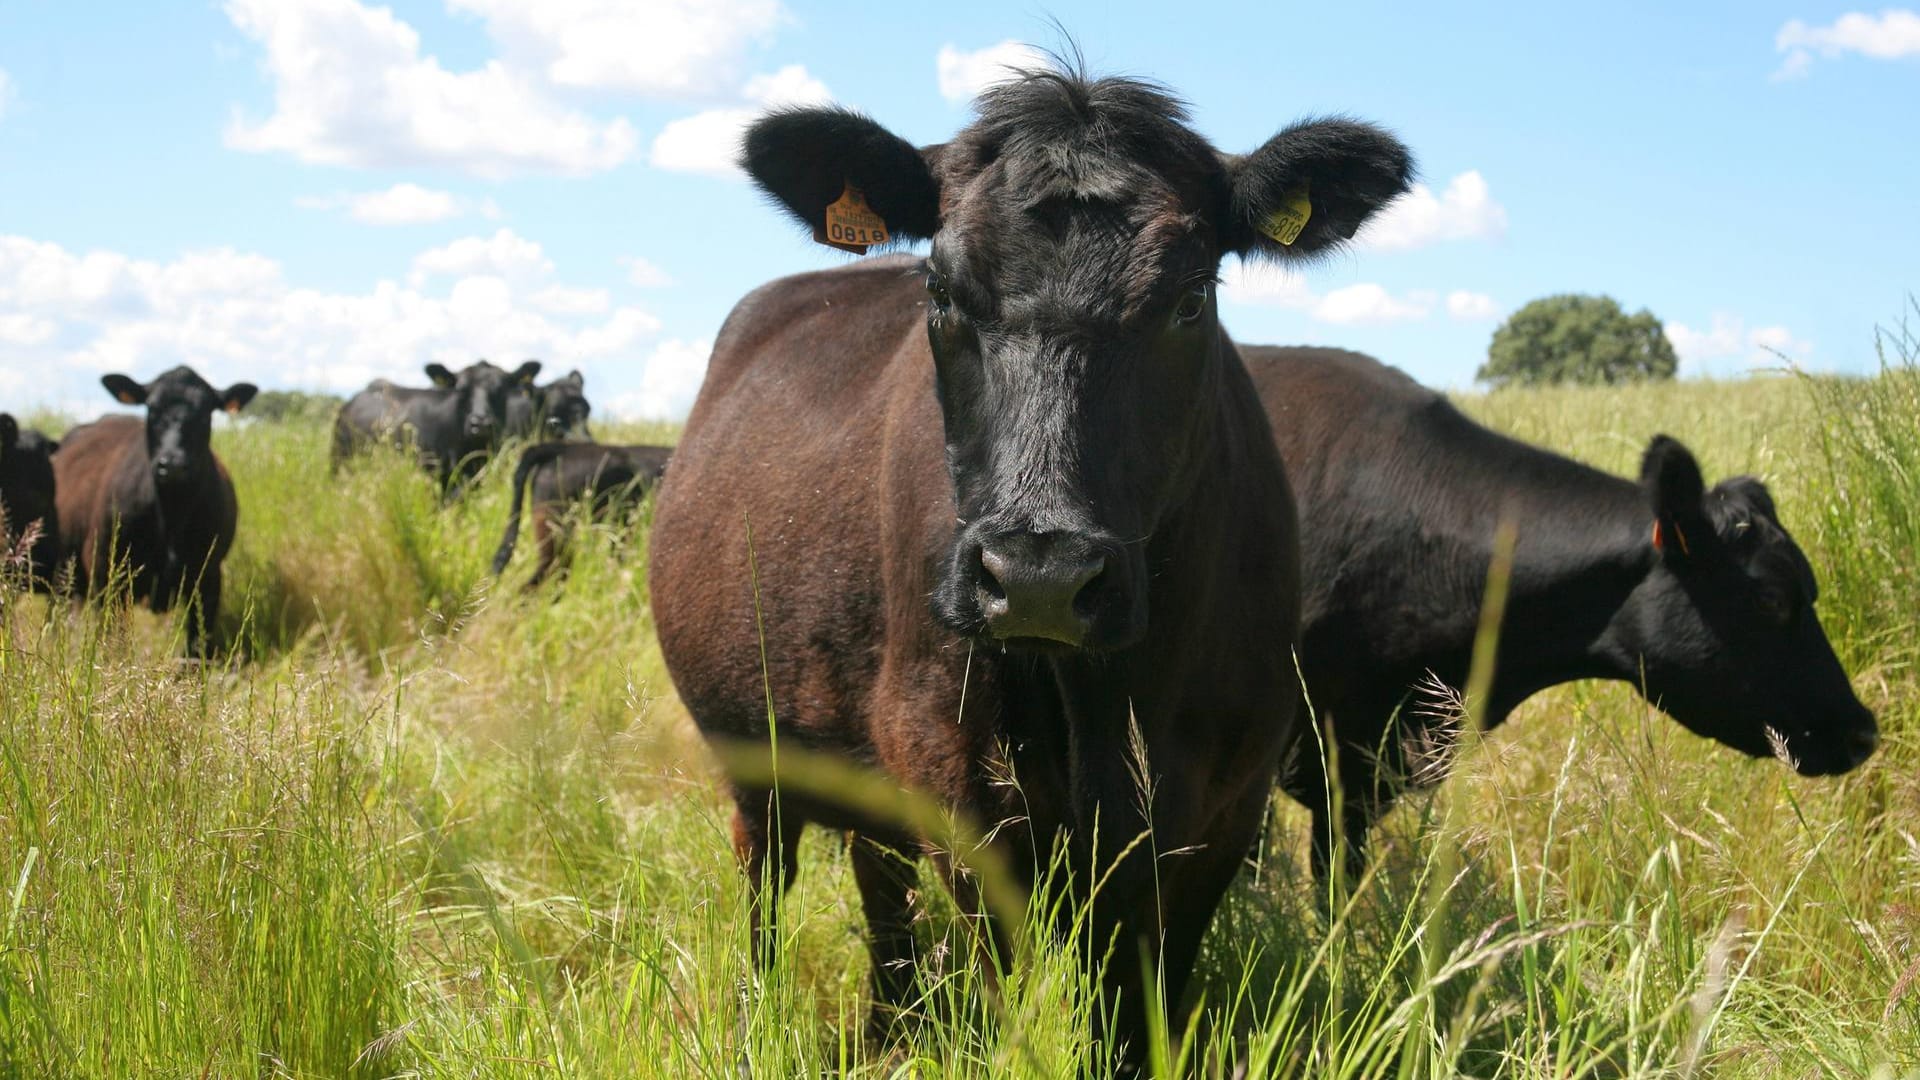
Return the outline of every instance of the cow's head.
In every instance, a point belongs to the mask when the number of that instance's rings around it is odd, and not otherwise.
[[[1342,119],[1296,123],[1247,156],[1222,155],[1187,126],[1184,106],[1151,83],[1032,71],[981,96],[976,121],[945,145],[917,149],[863,116],[829,107],[779,111],[755,122],[745,139],[743,162],[756,181],[821,238],[840,246],[874,238],[856,227],[869,208],[893,240],[931,239],[924,267],[926,321],[959,520],[934,598],[935,616],[952,629],[1014,645],[1116,649],[1140,639],[1148,618],[1145,549],[1161,520],[1188,492],[1208,441],[1231,345],[1218,323],[1214,285],[1225,254],[1307,258],[1337,246],[1410,183],[1411,160],[1402,143],[1375,127]]]
[[[212,416],[217,412],[237,413],[258,393],[255,384],[241,382],[219,391],[185,365],[166,372],[144,385],[122,374],[108,374],[101,382],[118,403],[146,407],[146,442],[153,479],[162,490],[195,481],[214,466],[210,443]]]
[[[1655,518],[1647,541],[1654,549],[1653,568],[1625,606],[1616,624],[1630,661],[1640,664],[1649,696],[1687,729],[1754,756],[1779,755],[1806,776],[1844,773],[1867,759],[1878,741],[1874,715],[1858,700],[1815,614],[1817,587],[1808,559],[1781,524],[1767,488],[1753,477],[1732,478],[1707,489],[1695,459],[1680,442],[1658,435],[1644,454],[1641,481]]]
[[[40,522],[43,536],[55,532],[55,481],[50,457],[59,444],[30,429],[21,429],[11,414],[0,413],[0,559],[4,558],[12,543],[34,522]]]
[[[430,363],[425,366],[426,373],[435,387],[454,391],[455,409],[461,425],[461,434],[469,444],[485,444],[497,438],[505,429],[509,399],[512,393],[528,391],[541,367],[541,362],[529,360],[511,373],[483,359],[455,373],[440,363]]]
[[[567,375],[541,387],[536,398],[536,412],[540,425],[539,437],[561,439],[576,429],[586,433],[591,409],[590,404],[584,393],[584,377],[577,369]]]

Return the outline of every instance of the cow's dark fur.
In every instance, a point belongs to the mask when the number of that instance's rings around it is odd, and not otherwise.
[[[1443,777],[1456,714],[1422,699],[1421,685],[1437,678],[1443,698],[1465,687],[1497,522],[1509,516],[1518,528],[1515,566],[1485,723],[1497,726],[1529,695],[1571,679],[1604,678],[1630,681],[1688,729],[1755,756],[1779,752],[1806,774],[1844,773],[1873,751],[1876,723],[1849,685],[1812,609],[1817,589],[1809,564],[1780,522],[1765,486],[1751,477],[1730,478],[1707,490],[1691,454],[1666,436],[1652,440],[1637,484],[1489,431],[1395,369],[1341,349],[1246,347],[1241,349],[1273,424],[1300,506],[1304,581],[1301,660],[1310,700],[1338,751],[1346,837],[1355,846],[1404,784],[1430,784]],[[1331,828],[1321,759],[1310,751],[1290,771],[1286,789],[1316,811],[1316,853],[1325,862]],[[1662,551],[1652,544],[1656,514],[1662,521]]]
[[[221,410],[236,414],[256,394],[256,386],[243,382],[218,391],[184,365],[142,385],[123,375],[105,375],[103,385],[121,404],[145,406],[146,418],[115,414],[69,430],[53,458],[62,549],[75,560],[79,586],[96,595],[114,578],[115,567],[125,567],[134,600],[146,600],[153,611],[165,612],[178,602],[185,605],[187,649],[197,655],[218,645],[213,636],[220,606],[223,560],[236,533],[238,506],[232,482],[210,445],[212,416]]]
[[[1337,242],[1407,184],[1411,165],[1401,144],[1375,128],[1341,120],[1293,127],[1247,158],[1223,156],[1185,125],[1184,108],[1157,88],[1137,81],[1036,72],[983,95],[977,121],[946,145],[919,151],[863,117],[829,108],[775,112],[749,130],[743,159],[758,183],[809,226],[850,181],[901,238],[932,238],[928,259],[893,257],[777,281],[743,299],[724,327],[655,511],[651,579],[660,642],[679,692],[704,734],[717,745],[766,745],[770,702],[783,747],[794,745],[859,760],[989,826],[1024,874],[1064,840],[1075,872],[1071,900],[1085,901],[1094,876],[1112,870],[1090,907],[1096,948],[1116,947],[1106,988],[1119,995],[1116,1034],[1136,1057],[1145,1045],[1140,950],[1161,964],[1169,998],[1179,1000],[1202,933],[1257,830],[1298,698],[1290,669],[1298,590],[1292,500],[1258,401],[1216,313],[1212,285],[1223,254],[1311,255]],[[788,796],[774,813],[767,790],[737,783],[735,837],[750,882],[776,853],[775,894],[795,873],[796,835],[807,820],[855,830],[853,860],[869,923],[877,1020],[908,1003],[915,951],[908,915],[914,840],[897,824]],[[1292,248],[1256,232],[1254,220],[1304,180],[1327,205]],[[1150,778],[1153,843],[1120,853],[1148,827],[1128,732],[1135,725]]]
[[[589,437],[588,421],[592,408],[584,393],[584,377],[577,369],[567,375],[541,386],[516,387],[508,396],[505,417],[505,431],[508,436],[516,438],[561,439],[576,431]]]
[[[0,412],[0,564],[6,564],[9,573],[22,573],[35,588],[47,588],[53,580],[60,557],[60,547],[56,501],[56,483],[51,457],[60,444],[33,430],[20,428],[12,415]],[[30,532],[35,533],[35,541],[23,551],[19,546]]]
[[[508,397],[513,390],[530,387],[541,366],[539,361],[528,361],[510,373],[482,359],[456,374],[437,362],[424,367],[434,387],[409,389],[378,379],[343,405],[336,418],[331,460],[334,470],[359,450],[380,443],[413,449],[421,463],[446,489],[456,490],[480,471],[504,435]]]
[[[562,516],[569,507],[582,499],[590,500],[590,512],[598,514],[617,506],[637,503],[664,476],[673,448],[650,445],[611,445],[592,443],[544,443],[527,448],[521,455],[513,476],[513,493],[508,522],[492,563],[492,573],[499,576],[509,563],[519,532],[524,497],[531,489],[533,525],[539,555],[537,565],[525,587],[531,589],[544,580],[560,555]]]

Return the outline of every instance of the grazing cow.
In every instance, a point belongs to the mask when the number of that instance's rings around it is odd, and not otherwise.
[[[1422,707],[1423,686],[1457,696],[1465,686],[1498,521],[1509,517],[1519,529],[1508,603],[1484,723],[1497,726],[1529,695],[1577,678],[1631,681],[1686,728],[1750,755],[1779,755],[1805,775],[1843,774],[1869,757],[1878,739],[1874,717],[1855,695],[1813,611],[1817,589],[1809,562],[1781,524],[1766,486],[1750,476],[1725,480],[1708,490],[1692,454],[1671,438],[1656,436],[1645,452],[1638,485],[1489,431],[1465,417],[1442,397],[1370,357],[1341,350],[1242,346],[1296,491],[1302,533],[1303,601],[1300,660],[1309,698],[1337,753],[1349,854],[1357,860],[1366,831],[1404,786],[1435,784],[1444,774],[1458,719],[1453,710]],[[1332,835],[1323,761],[1310,742],[1285,779],[1286,790],[1313,810],[1316,863],[1325,871]]]
[[[102,377],[103,386],[122,404],[146,406],[146,418],[114,414],[70,430],[53,457],[62,548],[75,559],[79,585],[90,595],[105,589],[118,567],[130,575],[132,599],[147,601],[154,612],[166,612],[178,601],[187,607],[187,652],[199,655],[211,650],[220,603],[223,560],[235,535],[238,507],[231,479],[210,446],[212,416],[219,410],[235,414],[255,396],[256,386],[242,382],[218,391],[189,368],[181,365],[143,385],[119,373]]]
[[[51,457],[60,444],[31,429],[21,429],[12,415],[0,412],[0,567],[12,571],[24,570],[28,581],[36,588],[48,588],[59,563],[59,543],[55,477]],[[31,531],[36,538],[29,547],[19,547]]]
[[[1257,831],[1297,709],[1297,682],[1287,665],[1297,627],[1297,556],[1292,499],[1259,401],[1217,314],[1214,282],[1223,255],[1306,256],[1335,247],[1409,183],[1410,155],[1394,137],[1351,120],[1296,123],[1247,156],[1222,155],[1186,125],[1185,107],[1151,83],[1029,71],[981,96],[976,120],[945,145],[917,149],[863,116],[827,107],[776,111],[749,128],[743,162],[758,184],[823,238],[851,247],[889,237],[932,240],[927,259],[899,256],[774,281],[741,300],[725,324],[655,509],[650,581],[660,643],[678,692],[707,739],[735,753],[777,741],[870,765],[989,828],[1026,881],[1061,840],[1075,872],[1066,909],[1085,902],[1094,949],[1116,948],[1105,976],[1112,1035],[1136,1061],[1145,1046],[1141,957],[1160,965],[1168,1001],[1179,1001],[1202,934]],[[851,859],[868,920],[876,1026],[909,1001],[915,952],[908,909],[917,836],[823,800],[781,798],[736,774],[734,838],[750,883],[775,854],[755,955],[765,960],[779,891],[796,873],[797,835],[806,821],[854,831]]]
[[[559,556],[561,515],[570,504],[584,498],[592,499],[592,511],[599,514],[617,504],[634,505],[664,476],[673,448],[650,445],[609,445],[593,443],[545,443],[526,448],[515,469],[509,520],[492,564],[492,573],[499,576],[509,563],[519,532],[523,500],[531,479],[534,526],[540,561],[524,588],[531,589],[545,579]]]
[[[478,473],[504,434],[508,394],[531,385],[542,364],[530,360],[510,373],[482,359],[456,374],[437,362],[424,367],[434,387],[409,389],[378,379],[343,405],[336,418],[331,464],[335,470],[354,453],[377,442],[414,449],[421,463],[451,495]]]
[[[576,430],[591,438],[587,423],[592,408],[584,393],[584,377],[577,369],[567,375],[541,386],[516,387],[509,395],[505,415],[505,431],[508,436],[518,438],[563,439]]]

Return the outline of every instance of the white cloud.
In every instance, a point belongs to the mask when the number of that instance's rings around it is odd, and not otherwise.
[[[1697,330],[1678,322],[1666,322],[1664,330],[1680,361],[1682,374],[1691,376],[1738,374],[1758,369],[1777,369],[1789,363],[1804,363],[1813,353],[1813,343],[1794,336],[1787,327],[1778,325],[1748,328],[1741,317],[1722,311],[1713,313],[1709,328]]]
[[[936,66],[940,94],[949,102],[963,103],[971,100],[988,87],[1013,79],[1019,69],[1049,68],[1050,62],[1046,54],[1035,47],[1013,40],[1007,40],[969,53],[949,44],[943,45],[937,53]]]
[[[770,74],[756,75],[745,84],[740,93],[747,106],[712,109],[669,122],[655,138],[650,151],[650,164],[662,169],[724,177],[737,177],[741,174],[736,163],[746,127],[766,109],[787,105],[815,105],[829,102],[832,95],[824,83],[808,74],[802,65],[790,65]]]
[[[1304,312],[1317,321],[1336,324],[1368,324],[1419,320],[1430,316],[1438,298],[1432,290],[1412,290],[1397,297],[1377,283],[1358,283],[1319,295],[1297,273],[1270,265],[1241,262],[1229,266],[1223,275],[1223,289],[1228,299],[1250,305],[1279,307]]]
[[[123,371],[142,377],[186,361],[216,384],[240,380],[349,393],[377,376],[419,385],[424,363],[465,364],[480,356],[509,359],[536,357],[585,369],[592,384],[613,395],[630,364],[648,351],[663,325],[655,315],[633,306],[613,306],[604,291],[559,283],[538,244],[503,230],[493,238],[474,238],[421,254],[411,280],[384,279],[363,292],[330,292],[289,284],[276,261],[223,248],[156,263],[113,252],[74,253],[52,243],[0,235],[0,341],[5,341],[10,369],[37,372],[31,388],[49,402],[87,402],[100,395],[94,380],[103,371]],[[638,384],[663,403],[691,399],[664,373]]]
[[[479,15],[509,61],[537,70],[547,82],[560,87],[617,90],[664,98],[712,97],[736,86],[746,50],[769,37],[787,18],[778,0],[509,0],[448,0],[449,8]]]
[[[471,200],[449,192],[425,188],[415,184],[403,182],[381,191],[300,197],[294,201],[302,208],[322,210],[344,210],[350,218],[363,224],[390,226],[434,223],[474,214],[490,219],[500,217],[499,207],[490,199]]]
[[[1815,55],[1831,60],[1850,52],[1873,59],[1890,60],[1920,56],[1920,14],[1910,10],[1888,8],[1876,16],[1858,12],[1844,14],[1827,26],[1811,26],[1799,19],[1788,21],[1776,34],[1776,51],[1785,54],[1781,67],[1771,76],[1777,80],[1795,78],[1808,73]]]
[[[265,47],[265,66],[276,88],[274,113],[256,124],[236,114],[225,133],[228,146],[254,152],[286,152],[308,163],[370,167],[441,166],[489,176],[535,171],[583,174],[612,168],[635,152],[638,137],[626,119],[603,122],[552,101],[534,77],[494,59],[471,71],[448,72],[434,56],[422,55],[419,34],[387,8],[369,8],[354,0],[228,0],[225,12],[239,30]]]
[[[538,243],[519,236],[508,228],[501,228],[492,237],[467,237],[423,252],[414,258],[410,280],[416,287],[435,275],[457,277],[486,274],[495,275],[523,284],[552,274],[553,266]]]
[[[1455,175],[1438,197],[1425,184],[1417,184],[1361,229],[1355,241],[1360,247],[1381,251],[1406,250],[1444,241],[1467,239],[1496,239],[1506,234],[1507,212],[1491,195],[1487,183],[1476,169]]]
[[[627,268],[627,280],[631,285],[641,288],[654,288],[672,285],[672,279],[663,268],[643,258],[634,256],[621,258],[620,262]]]
[[[712,347],[712,340],[687,341],[674,339],[662,342],[646,362],[638,389],[616,397],[607,411],[615,416],[649,419],[683,417],[689,411],[702,382]]]
[[[1448,313],[1452,318],[1463,321],[1495,318],[1499,312],[1498,304],[1487,294],[1456,290],[1449,293],[1446,298],[1446,306]]]

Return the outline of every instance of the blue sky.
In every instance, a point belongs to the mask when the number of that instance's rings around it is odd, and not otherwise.
[[[1920,94],[1920,16],[1910,9],[1791,3],[1524,5],[977,3],[913,8],[790,0],[436,0],[379,5],[359,0],[252,0],[176,5],[10,0],[0,6],[0,408],[92,412],[109,404],[97,377],[191,363],[214,381],[348,391],[379,375],[415,382],[424,362],[541,357],[555,374],[580,367],[601,412],[674,416],[690,404],[712,335],[734,300],[764,279],[849,258],[813,245],[725,165],[739,123],[770,103],[829,99],[864,110],[915,142],[939,142],[967,120],[966,95],[1023,41],[1057,44],[1056,22],[1074,34],[1095,70],[1157,77],[1192,103],[1196,126],[1224,150],[1248,150],[1300,115],[1346,112],[1393,127],[1417,152],[1424,186],[1347,253],[1294,279],[1228,262],[1222,314],[1240,341],[1332,343],[1375,353],[1434,385],[1467,386],[1500,317],[1531,298],[1560,291],[1605,292],[1664,320],[1691,376],[1779,365],[1772,348],[1816,369],[1870,370],[1874,324],[1896,318],[1919,279],[1920,199],[1911,131]]]

